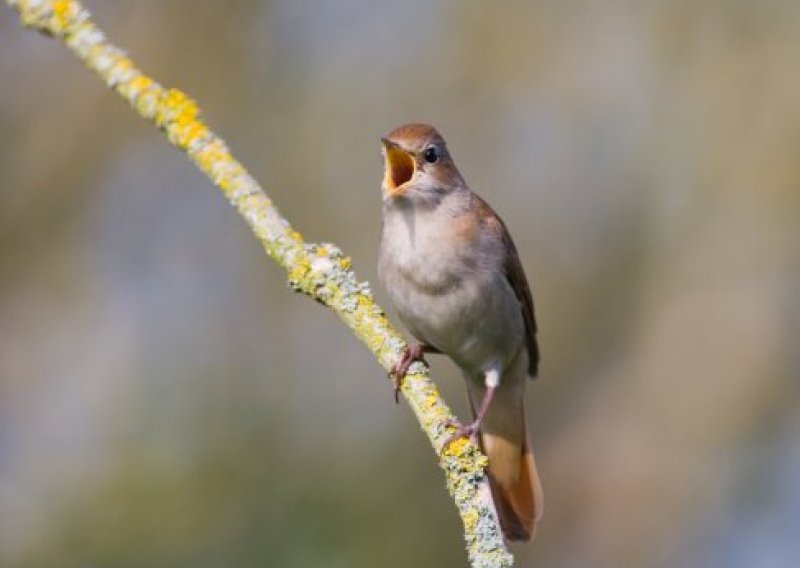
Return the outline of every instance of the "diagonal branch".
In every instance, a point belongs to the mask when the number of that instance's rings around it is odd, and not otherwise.
[[[172,145],[184,151],[200,170],[208,176],[247,222],[269,256],[288,272],[290,286],[333,309],[358,338],[362,340],[387,371],[396,362],[405,346],[404,340],[389,323],[380,307],[376,304],[366,282],[359,282],[350,268],[350,260],[335,245],[306,243],[281,215],[259,185],[230,153],[224,141],[211,131],[201,119],[197,104],[178,89],[166,89],[142,73],[124,52],[110,43],[100,29],[94,25],[87,10],[76,0],[5,0],[19,14],[23,24],[58,39],[72,51],[111,88],[128,102],[138,114],[161,129]],[[472,566],[483,568],[513,566],[513,560],[504,543],[492,502],[485,471],[487,458],[468,440],[458,440],[449,446],[440,459],[449,491],[455,502],[463,522],[468,555]],[[451,432],[446,422],[454,417],[431,380],[426,365],[415,363],[403,383],[402,392],[438,455]]]

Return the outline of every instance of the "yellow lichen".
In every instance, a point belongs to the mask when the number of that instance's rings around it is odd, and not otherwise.
[[[117,81],[121,80],[125,73],[127,73],[135,69],[135,66],[131,59],[123,55],[118,55],[114,61],[109,76],[117,80]]]
[[[198,115],[199,109],[195,101],[180,90],[175,88],[169,89],[163,103],[168,114],[176,118],[179,114],[185,119],[193,118]]]
[[[219,179],[217,183],[222,190],[227,193],[233,189],[234,185],[234,181],[230,176],[226,176]]]
[[[445,455],[456,457],[462,457],[465,453],[471,446],[469,439],[465,437],[454,440],[445,447],[442,453]]]
[[[195,153],[194,158],[199,167],[205,172],[210,173],[215,171],[215,168],[220,169],[219,165],[230,161],[231,157],[227,149],[223,143],[216,139],[209,143],[205,144]],[[219,184],[219,180],[215,178],[213,181]]]
[[[154,84],[153,80],[143,75],[138,75],[131,80],[128,84],[129,88],[134,91],[137,92],[147,89]]]
[[[52,3],[51,7],[55,22],[55,26],[61,29],[65,28],[68,24],[71,18],[72,10],[76,7],[68,0],[57,0]]]
[[[439,399],[436,393],[430,393],[425,397],[424,402],[425,406],[429,408],[435,408],[439,403]]]
[[[480,518],[479,513],[474,509],[468,509],[463,515],[463,521],[466,531],[470,532],[474,532],[476,524]]]
[[[195,142],[207,136],[208,130],[206,126],[201,122],[181,113],[170,128],[170,132],[174,137],[176,144],[183,149],[187,149]]]

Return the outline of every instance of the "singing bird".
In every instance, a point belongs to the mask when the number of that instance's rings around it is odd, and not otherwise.
[[[532,537],[543,512],[542,489],[527,434],[524,398],[526,378],[536,376],[539,359],[533,301],[519,257],[505,224],[484,200],[470,190],[453,162],[442,136],[430,125],[410,124],[397,128],[382,139],[384,163],[382,225],[379,255],[379,276],[401,320],[419,343],[412,344],[392,371],[397,389],[411,362],[422,358],[424,353],[441,353],[450,357],[461,369],[466,384],[474,421],[468,424],[456,423],[456,437],[469,436],[477,440],[489,458],[488,477],[503,531],[509,540],[527,540]]]

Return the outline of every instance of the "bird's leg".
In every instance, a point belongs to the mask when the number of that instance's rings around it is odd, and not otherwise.
[[[394,394],[395,402],[399,404],[399,395],[403,380],[411,364],[416,361],[424,361],[424,353],[441,353],[438,349],[430,345],[419,343],[415,343],[407,346],[398,362],[392,368],[389,373],[389,376],[392,380],[394,387]]]
[[[445,451],[449,445],[458,439],[465,437],[469,437],[472,442],[477,444],[477,436],[482,422],[491,404],[496,389],[499,383],[499,374],[497,370],[493,369],[486,373],[486,380],[485,378],[486,389],[477,411],[473,422],[469,424],[465,425],[456,420],[448,421],[447,425],[457,428],[455,433],[448,438],[442,447],[441,453]]]

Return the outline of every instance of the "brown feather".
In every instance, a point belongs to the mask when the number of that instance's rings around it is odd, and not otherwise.
[[[531,378],[536,378],[540,356],[539,349],[536,337],[537,329],[532,295],[516,247],[505,224],[497,213],[484,201],[475,194],[480,211],[479,214],[492,231],[499,235],[503,243],[506,254],[504,267],[506,277],[520,303],[525,326],[525,341],[528,354],[528,373]]]
[[[537,525],[543,514],[544,505],[542,488],[527,433],[522,386],[525,370],[518,367],[511,370],[510,382],[498,386],[493,402],[481,425],[480,444],[489,459],[488,474],[493,498],[504,535],[510,540],[530,540],[535,534]],[[476,405],[485,393],[485,387],[473,380],[467,380],[469,398],[474,417]],[[513,381],[513,375],[520,377]]]

